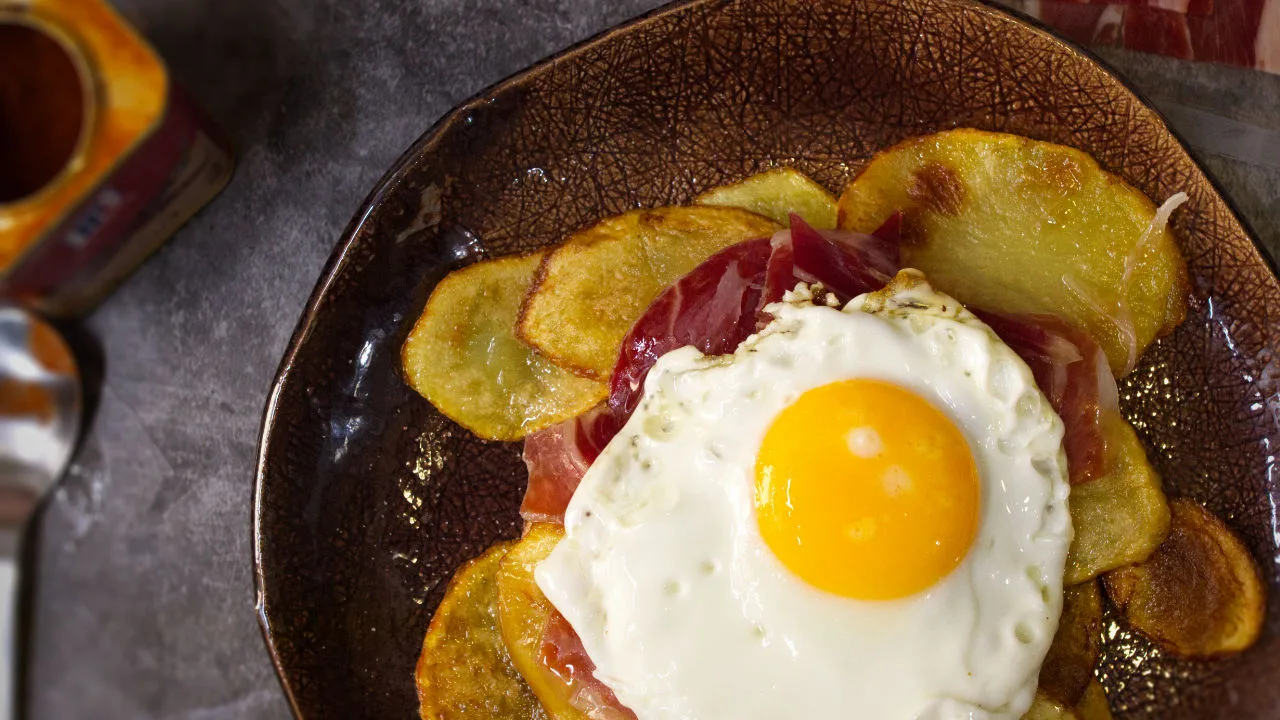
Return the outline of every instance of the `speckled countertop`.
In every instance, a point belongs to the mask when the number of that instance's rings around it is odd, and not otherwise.
[[[32,533],[33,616],[24,619],[29,667],[26,700],[30,718],[191,719],[289,717],[254,616],[250,524],[253,468],[261,411],[280,357],[325,259],[367,192],[402,151],[454,104],[546,55],[659,4],[652,0],[117,0],[118,7],[157,47],[176,75],[235,139],[240,163],[232,184],[86,322],[77,342],[82,353],[100,358],[104,377],[84,447]],[[1102,56],[1169,115],[1275,258],[1280,250],[1280,76],[1108,50]]]

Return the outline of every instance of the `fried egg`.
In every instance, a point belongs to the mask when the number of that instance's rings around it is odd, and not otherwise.
[[[689,347],[668,353],[652,368],[640,407],[590,468],[567,508],[564,539],[536,571],[537,584],[578,633],[598,675],[641,720],[824,718],[1019,718],[1029,706],[1060,614],[1064,560],[1072,536],[1060,422],[1024,364],[993,332],[955,300],[932,289],[917,271],[904,271],[885,290],[857,297],[842,308],[829,307],[804,285],[768,309],[775,319],[728,356],[706,356]]]

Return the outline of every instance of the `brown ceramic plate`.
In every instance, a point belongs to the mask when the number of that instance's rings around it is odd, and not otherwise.
[[[1157,200],[1185,189],[1191,200],[1175,217],[1194,285],[1191,315],[1175,334],[1155,345],[1122,389],[1124,409],[1140,431],[1170,491],[1203,501],[1243,536],[1273,585],[1276,580],[1276,453],[1280,443],[1280,282],[1226,201],[1158,116],[1113,75],[1071,45],[995,9],[959,0],[704,0],[663,9],[605,34],[499,84],[450,113],[408,152],[377,188],[329,261],[284,359],[266,411],[255,502],[259,612],[268,643],[294,708],[305,718],[409,718],[417,714],[412,674],[424,630],[453,569],[498,539],[516,536],[524,476],[518,445],[482,442],[442,417],[403,383],[398,362],[400,344],[433,286],[447,271],[476,259],[548,245],[603,216],[634,207],[688,202],[699,191],[781,163],[794,165],[838,191],[876,150],[912,135],[960,125],[1007,131],[1076,146]],[[1121,632],[1108,640],[1102,675],[1122,718],[1280,717],[1280,615],[1274,591],[1268,627],[1257,647],[1233,660],[1209,664],[1171,661]]]

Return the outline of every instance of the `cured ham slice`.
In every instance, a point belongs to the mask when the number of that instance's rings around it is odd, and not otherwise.
[[[1160,9],[1183,14],[1197,14],[1204,15],[1213,13],[1215,0],[1063,0],[1072,4],[1085,4],[1097,6],[1117,5],[1124,6],[1136,6]]]
[[[1027,363],[1038,385],[1064,423],[1063,447],[1067,457],[1069,481],[1074,485],[1098,478],[1105,472],[1105,441],[1100,423],[1102,410],[1118,411],[1118,392],[1104,353],[1089,335],[1053,315],[1007,315],[974,310],[976,314],[1012,349]]]
[[[1026,13],[1050,26],[1069,39],[1082,44],[1120,45],[1123,29],[1124,7],[1119,5],[1048,0],[1033,2],[1026,0],[1004,0],[1003,4]]]
[[[1177,12],[1144,6],[1133,6],[1126,9],[1124,13],[1122,37],[1122,46],[1135,50],[1189,60],[1195,57],[1187,16]]]
[[[547,522],[562,523],[564,511],[586,470],[621,426],[603,403],[583,414],[525,437],[523,456],[528,472],[528,483],[520,512],[526,522]]]
[[[691,345],[707,354],[727,354],[756,330],[759,310],[769,300],[764,293],[771,258],[778,258],[779,265],[790,265],[791,249],[788,238],[775,250],[769,237],[734,245],[714,255],[660,294],[624,338],[618,361],[612,374],[609,407],[621,418],[629,417],[639,399],[644,379],[658,358],[674,349]],[[771,290],[781,296],[781,278],[775,277]]]
[[[1026,13],[1052,27],[1074,41],[1095,45],[1114,46],[1184,59],[1223,63],[1280,73],[1280,0],[1000,0],[1003,4]]]
[[[872,235],[847,231],[818,231],[793,214],[790,235],[794,258],[794,280],[820,283],[844,302],[859,294],[880,289],[900,270],[898,239],[896,235],[898,223],[897,216],[891,222],[895,237],[887,238],[888,230],[884,228]]]
[[[569,688],[571,705],[592,720],[636,720],[635,714],[620,703],[614,692],[594,675],[595,665],[588,656],[579,637],[565,618],[559,612],[552,610],[544,632],[538,661],[548,668]]]
[[[1186,19],[1194,59],[1216,61],[1280,73],[1280,48],[1275,41],[1280,39],[1280,3],[1275,0],[1215,0],[1213,14],[1206,16],[1190,16]]]
[[[896,215],[872,235],[845,231],[815,230],[796,215],[791,215],[791,228],[769,238],[745,242],[717,253],[658,296],[627,335],[611,380],[610,407],[623,422],[636,407],[648,369],[665,353],[690,344],[706,354],[727,354],[768,320],[763,308],[800,282],[820,282],[842,300],[882,287],[899,269],[899,219]]]

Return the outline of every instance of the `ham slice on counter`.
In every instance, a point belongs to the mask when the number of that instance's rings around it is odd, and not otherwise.
[[[1223,63],[1280,73],[1280,0],[998,0],[1005,5],[1021,11],[1043,22],[1076,42],[1095,45],[1114,46],[1184,59]]]
[[[1176,13],[1187,14],[1208,15],[1213,13],[1214,5],[1217,0],[1053,0],[1059,4],[1088,5],[1100,8],[1105,8],[1109,6],[1139,7],[1143,8],[1160,9]]]

